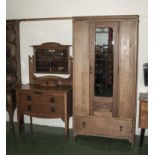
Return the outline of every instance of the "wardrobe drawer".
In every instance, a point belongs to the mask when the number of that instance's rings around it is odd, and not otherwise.
[[[132,132],[132,120],[124,120],[112,118],[97,117],[89,116],[75,116],[74,119],[74,127],[75,131],[80,133],[83,134],[87,134],[109,136],[119,137],[124,136],[130,136]]]

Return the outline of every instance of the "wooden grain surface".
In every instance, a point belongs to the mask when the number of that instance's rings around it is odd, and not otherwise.
[[[74,80],[73,87],[74,92],[73,96],[74,100],[74,114],[80,115],[83,114],[89,114],[89,73],[89,23],[87,22],[75,22],[74,24],[73,22],[74,30],[74,68],[73,66],[74,72],[73,76]]]

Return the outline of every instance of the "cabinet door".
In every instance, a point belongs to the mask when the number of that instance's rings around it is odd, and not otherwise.
[[[128,118],[132,118],[135,114],[136,94],[136,80],[137,74],[136,76],[137,68],[137,38],[138,30],[137,32],[138,22],[136,21],[124,21],[120,22],[119,35],[119,90],[118,88],[119,94],[119,103],[118,108],[119,116],[121,117]]]
[[[88,115],[89,113],[89,22],[81,21],[74,21],[73,25],[74,33],[73,39],[74,49],[74,59],[73,68],[74,66],[73,75],[74,81],[73,86],[74,90],[73,94],[74,100],[74,115]]]

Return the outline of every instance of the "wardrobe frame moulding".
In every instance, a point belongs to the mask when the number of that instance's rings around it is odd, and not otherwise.
[[[135,15],[121,16],[105,16],[83,17],[73,17],[73,48],[74,52],[73,75],[73,134],[74,138],[78,135],[89,135],[106,137],[124,139],[128,139],[133,145],[135,134],[136,112],[136,102],[137,80],[137,65],[138,43],[138,32],[139,16]],[[94,80],[95,68],[95,56],[94,52],[96,48],[95,45],[95,30],[97,27],[101,28],[112,28],[113,30],[114,47],[113,48],[113,93],[112,97],[99,97],[94,95],[94,86],[95,78]],[[107,105],[110,105],[111,109],[105,109],[103,105],[107,108]]]

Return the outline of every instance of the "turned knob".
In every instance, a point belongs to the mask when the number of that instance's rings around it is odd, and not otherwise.
[[[55,103],[55,97],[51,97],[50,100],[52,103]]]
[[[32,96],[29,96],[28,94],[27,99],[28,101],[32,101]]]

